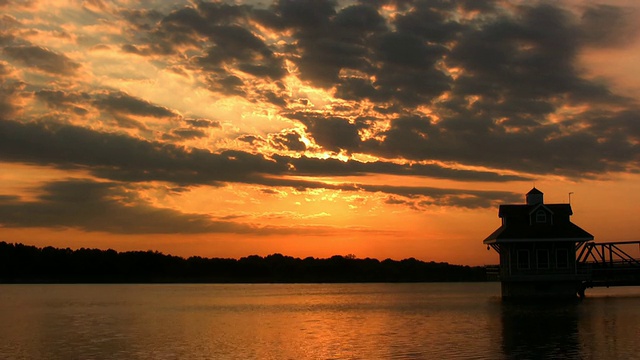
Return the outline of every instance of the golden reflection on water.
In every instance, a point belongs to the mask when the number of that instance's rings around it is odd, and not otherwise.
[[[143,359],[509,359],[536,358],[625,358],[640,353],[639,337],[640,292],[614,297],[594,295],[579,303],[549,306],[541,303],[526,306],[503,304],[499,298],[499,285],[494,283],[470,284],[322,284],[206,285],[14,285],[0,286],[0,327],[0,359],[105,359],[110,358]]]

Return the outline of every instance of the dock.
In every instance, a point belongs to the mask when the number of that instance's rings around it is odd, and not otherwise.
[[[500,227],[483,240],[488,250],[494,249],[499,255],[499,266],[486,267],[488,279],[498,279],[501,283],[502,298],[526,300],[537,299],[573,299],[585,296],[586,289],[596,287],[629,286],[640,286],[640,260],[630,254],[638,251],[627,251],[640,245],[640,241],[594,242],[594,236],[569,220],[573,212],[570,204],[545,204],[543,193],[534,187],[525,195],[525,204],[510,204],[500,205],[498,215],[502,222]]]
[[[592,243],[587,243],[577,249],[577,267],[579,272],[585,274],[587,279],[583,282],[583,288],[622,286],[640,286],[640,258],[635,258],[626,251],[624,247],[638,247],[640,250],[640,241],[618,241],[616,242]]]

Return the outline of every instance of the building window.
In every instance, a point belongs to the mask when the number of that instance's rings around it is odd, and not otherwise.
[[[546,212],[542,210],[538,210],[535,215],[536,219],[536,223],[546,223],[547,221],[547,216]]]
[[[529,269],[530,267],[529,250],[518,250],[517,253],[517,265],[518,269]]]
[[[565,269],[569,267],[568,251],[565,249],[557,249],[556,252],[556,264],[557,268]]]
[[[538,249],[536,252],[537,267],[540,269],[548,269],[549,267],[549,254],[548,250],[544,249]]]

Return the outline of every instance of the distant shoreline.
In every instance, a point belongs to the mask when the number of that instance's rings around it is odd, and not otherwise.
[[[33,246],[0,242],[0,283],[5,284],[181,284],[239,284],[376,283],[447,282],[474,282],[487,281],[485,268],[422,261],[411,258],[398,261],[389,259],[381,261],[369,258],[361,259],[337,255],[322,260],[310,257],[303,259],[276,254],[264,257],[253,255],[237,259],[191,257],[185,258],[149,251],[118,252],[114,250],[82,249],[75,250],[50,247],[40,248]]]

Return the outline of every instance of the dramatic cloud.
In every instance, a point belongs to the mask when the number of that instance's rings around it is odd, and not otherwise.
[[[86,108],[87,103],[91,98],[90,94],[82,93],[67,92],[60,90],[56,90],[44,89],[39,91],[35,92],[35,97],[48,105],[51,108],[58,110],[65,110],[69,109],[79,115],[84,115],[89,112]]]
[[[176,116],[176,114],[168,108],[155,105],[147,101],[129,95],[125,93],[119,92],[114,93],[110,92],[102,95],[95,101],[95,105],[100,109],[110,112],[119,114],[123,114],[154,117],[161,118],[168,118]]]
[[[588,45],[607,47],[615,47],[627,45],[632,42],[637,40],[638,30],[637,13],[638,9],[626,8],[599,4],[597,5],[589,6],[582,15],[581,24],[582,35]]]
[[[320,115],[300,114],[299,115],[291,114],[290,118],[298,118],[306,127],[308,132],[315,140],[317,144],[330,151],[337,152],[344,150],[354,151],[358,148],[360,141],[358,131],[365,126],[362,124],[350,123],[347,119],[335,117],[329,117]]]
[[[282,151],[307,152],[308,146],[300,140],[304,135],[327,152],[348,154],[363,153],[390,159],[447,162],[524,172],[595,176],[611,171],[634,171],[638,168],[636,135],[623,131],[638,111],[634,101],[612,92],[605,83],[585,77],[578,60],[583,49],[629,45],[638,33],[636,10],[608,5],[596,5],[570,9],[562,4],[524,3],[506,9],[493,2],[374,2],[341,7],[334,1],[281,1],[265,6],[203,2],[176,8],[167,12],[157,9],[121,9],[118,13],[124,21],[137,30],[121,47],[144,56],[166,56],[167,67],[181,66],[186,71],[195,71],[210,91],[276,104],[284,117],[303,124],[307,133],[284,132],[270,137],[271,146]],[[150,130],[138,117],[176,118],[176,111],[121,91],[74,93],[44,88],[35,95],[53,108],[68,108],[78,115],[85,115],[90,105],[111,116],[118,127]],[[278,92],[253,79],[281,80],[288,72],[316,86],[334,90],[334,95],[348,102],[339,115],[291,111],[287,83],[277,82]],[[12,61],[53,74],[71,75],[81,66],[61,53],[36,45],[9,45],[2,52]],[[195,128],[209,127],[204,120],[186,120],[192,128],[164,129],[163,139],[176,141],[205,138],[208,134]],[[352,103],[368,99],[373,106],[363,122],[348,109],[364,111]],[[579,108],[581,113],[556,120],[566,107]],[[416,111],[417,106],[429,107],[428,117]],[[8,114],[12,113],[12,102],[3,101]],[[387,12],[395,7],[398,13],[389,17]]]
[[[290,131],[278,134],[274,134],[270,139],[272,146],[277,149],[297,152],[301,152],[305,151],[307,147],[305,143],[301,139],[300,134],[294,131]]]
[[[206,136],[205,132],[201,130],[188,128],[179,128],[171,130],[170,134],[164,134],[162,139],[169,140],[186,140],[191,139],[202,138]]]
[[[505,181],[523,179],[516,176],[508,176],[487,172],[478,172],[443,168],[435,165],[403,165],[383,162],[363,163],[355,161],[324,160],[309,158],[294,158],[274,155],[272,160],[260,155],[230,150],[219,153],[213,153],[200,149],[187,150],[175,145],[142,140],[124,135],[98,132],[76,126],[57,124],[33,123],[24,124],[12,121],[0,121],[0,160],[59,166],[63,168],[79,167],[91,170],[98,176],[110,179],[133,181],[161,180],[184,184],[206,184],[215,185],[223,181],[250,183],[272,182],[265,177],[280,175],[333,176],[360,175],[368,173],[427,176],[465,180]],[[323,186],[317,183],[314,187]]]
[[[10,78],[10,72],[7,66],[0,61],[0,114],[7,118],[12,118],[20,109],[20,99],[26,84],[20,81]]]
[[[585,118],[596,117],[600,119],[596,128],[588,122],[576,123],[572,121],[562,124],[548,124],[514,132],[506,131],[488,117],[475,118],[475,122],[468,122],[463,118],[451,118],[436,125],[428,118],[401,118],[392,122],[392,127],[384,133],[384,141],[368,141],[369,152],[386,157],[403,157],[408,159],[421,160],[427,158],[481,165],[493,168],[504,168],[527,172],[545,174],[554,173],[572,177],[586,177],[611,171],[636,171],[640,166],[640,156],[637,139],[637,129],[629,124],[640,118],[640,111],[626,112],[620,113],[616,112],[595,114],[586,114]],[[572,127],[580,127],[583,131],[573,132]]]
[[[189,125],[196,128],[220,128],[221,126],[220,122],[218,121],[214,121],[206,119],[186,119],[185,122]]]
[[[23,64],[29,67],[38,69],[51,74],[68,75],[72,75],[81,65],[73,61],[63,54],[59,54],[55,52],[39,46],[8,46],[3,48],[3,53],[10,58]]]
[[[0,227],[34,227],[75,228],[87,231],[98,231],[125,234],[185,234],[208,233],[228,233],[255,234],[286,233],[291,230],[284,229],[268,228],[228,221],[218,221],[206,215],[198,214],[188,214],[173,210],[154,207],[139,198],[133,189],[129,189],[118,183],[73,179],[46,184],[42,189],[43,193],[34,201],[23,201],[15,197],[0,196]]]
[[[142,140],[123,135],[97,132],[81,127],[56,124],[34,123],[25,124],[9,121],[0,121],[1,134],[0,159],[7,161],[16,161],[65,167],[89,167],[96,175],[112,179],[134,181],[159,180],[190,184],[216,184],[220,181],[248,181],[259,172],[275,174],[281,173],[286,169],[285,165],[266,160],[263,156],[235,151],[228,151],[218,154],[203,150],[193,149],[189,151],[179,146]]]

